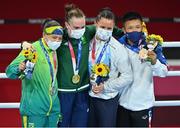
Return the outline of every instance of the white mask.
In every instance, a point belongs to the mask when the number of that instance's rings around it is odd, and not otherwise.
[[[101,40],[106,41],[112,36],[112,30],[108,30],[101,28],[98,27],[96,31],[96,36],[98,36]]]
[[[55,51],[60,45],[61,45],[62,41],[51,41],[50,40],[46,41],[46,42],[49,48]]]
[[[71,30],[71,34],[70,35],[72,38],[79,39],[84,35],[85,29],[86,28],[82,28],[82,29]]]

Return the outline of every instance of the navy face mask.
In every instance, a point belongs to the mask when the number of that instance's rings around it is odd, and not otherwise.
[[[144,33],[142,32],[128,32],[130,33],[126,33],[126,35],[127,39],[133,42],[133,46],[134,46],[138,47],[140,44],[141,46],[141,44],[145,38]]]

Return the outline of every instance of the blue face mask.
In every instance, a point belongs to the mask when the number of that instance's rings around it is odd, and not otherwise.
[[[144,41],[145,37],[143,32],[128,32],[130,33],[126,33],[126,35],[127,39],[133,42],[133,46],[139,47],[137,46],[142,45],[140,44]]]

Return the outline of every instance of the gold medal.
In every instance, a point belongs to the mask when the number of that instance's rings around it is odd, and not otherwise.
[[[80,79],[80,77],[77,73],[77,75],[73,75],[72,80],[73,84],[75,84],[79,83]]]

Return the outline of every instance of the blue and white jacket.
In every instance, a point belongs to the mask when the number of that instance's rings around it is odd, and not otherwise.
[[[105,82],[104,83],[104,91],[100,93],[96,94],[93,93],[91,89],[89,93],[89,94],[92,98],[93,97],[104,99],[109,99],[113,98],[126,86],[130,85],[130,84],[132,81],[132,72],[127,52],[125,47],[121,44],[113,37],[112,38],[111,36],[110,41],[106,49],[105,55],[103,55],[102,60],[102,61],[109,60],[110,64],[107,64],[111,66],[110,67],[109,79]],[[97,57],[98,57],[103,47],[105,42],[96,40],[96,48],[95,53]],[[91,42],[90,47],[89,62],[91,62],[92,50],[92,44]]]
[[[131,64],[132,69],[133,73],[133,82],[129,85],[131,86],[125,86],[122,92],[119,100],[119,104],[125,108],[129,110],[135,111],[139,111],[151,108],[152,107],[153,107],[155,101],[154,90],[153,80],[153,76],[157,76],[164,77],[167,75],[168,71],[166,64],[166,60],[162,53],[162,49],[159,45],[157,48],[155,51],[155,52],[157,55],[157,61],[155,65],[151,65],[151,63],[147,61],[148,62],[143,62],[139,59],[138,50],[134,48],[134,47],[127,44],[125,35],[119,39],[119,42],[125,46],[128,53]]]

